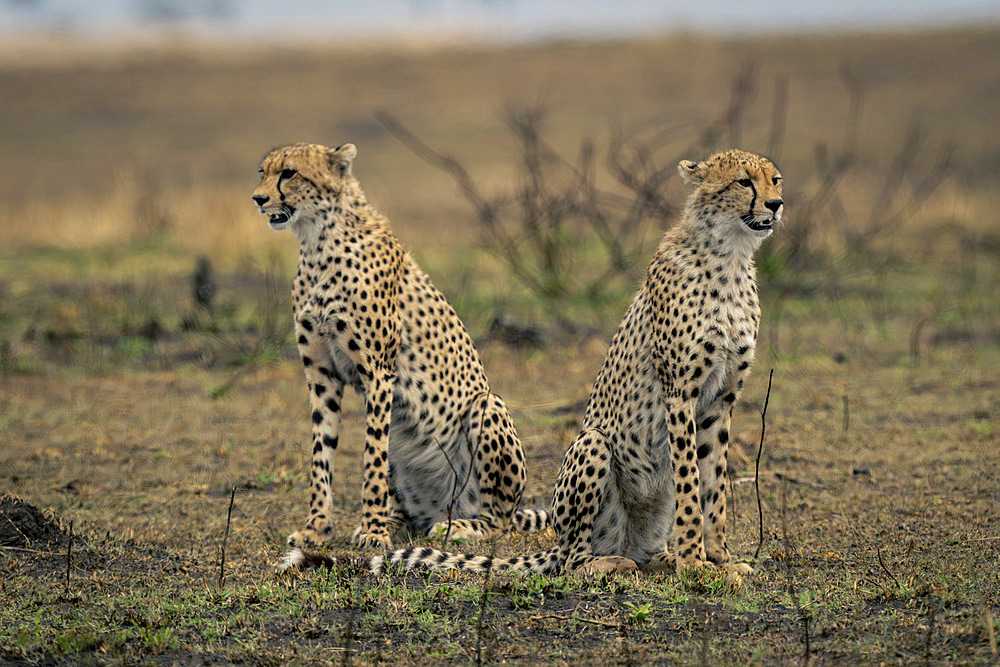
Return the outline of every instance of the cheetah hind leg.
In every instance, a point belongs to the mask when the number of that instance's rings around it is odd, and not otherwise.
[[[500,397],[491,392],[483,395],[469,411],[469,436],[471,440],[472,459],[471,464],[478,478],[482,505],[478,516],[471,518],[459,518],[436,523],[428,533],[432,538],[448,535],[449,539],[479,540],[500,535],[511,527],[511,519],[522,494],[526,477],[524,457],[510,414]]]
[[[599,512],[624,512],[608,482],[610,455],[604,436],[598,430],[589,429],[582,432],[565,453],[555,487],[551,514],[555,530],[560,538],[560,549],[566,557],[565,569],[587,576],[606,574],[623,574],[635,571],[638,567],[632,559],[618,555],[595,555],[592,538],[595,525]],[[606,548],[615,549],[615,545],[605,545]]]
[[[548,527],[551,523],[549,512],[541,508],[525,509],[519,508],[514,513],[512,520],[512,525],[514,530],[522,532],[538,532],[543,530]]]
[[[460,519],[452,519],[449,530],[449,521],[437,522],[428,533],[429,537],[440,539],[447,535],[449,540],[468,540],[472,541],[487,537],[499,531],[490,527],[496,523],[491,520],[477,519],[472,520]],[[530,533],[543,531],[550,525],[549,513],[542,508],[524,509],[519,508],[514,513],[509,528],[514,531]]]
[[[446,520],[434,524],[428,532],[427,537],[434,539],[447,539],[451,541],[476,541],[497,532],[490,527],[490,522],[482,519],[469,520],[463,519],[452,519],[450,522]]]

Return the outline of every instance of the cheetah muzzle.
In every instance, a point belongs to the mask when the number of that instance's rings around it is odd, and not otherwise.
[[[269,214],[269,225],[276,228],[281,226],[288,222],[294,213],[294,209],[289,207],[278,212]]]
[[[751,213],[747,213],[740,217],[743,221],[751,230],[759,232],[764,231],[769,231],[773,230],[773,225],[775,221],[774,218],[758,219]]]

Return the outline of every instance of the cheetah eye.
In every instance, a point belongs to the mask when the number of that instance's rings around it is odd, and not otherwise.
[[[752,181],[748,178],[743,178],[745,179],[736,180],[737,184],[743,187],[748,188],[752,186]]]
[[[296,170],[292,169],[283,169],[280,176],[280,180],[285,180],[289,179],[293,177],[297,174]]]
[[[772,178],[772,182],[776,187],[782,179],[780,176],[776,176]]]

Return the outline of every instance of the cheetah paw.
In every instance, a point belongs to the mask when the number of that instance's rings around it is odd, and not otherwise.
[[[384,530],[375,530],[365,531],[359,526],[355,531],[352,537],[352,541],[359,546],[363,548],[388,549],[392,547],[391,538],[388,532]]]
[[[695,571],[703,569],[710,570],[714,570],[717,566],[710,561],[695,558],[684,561],[678,561],[677,566],[677,571]]]
[[[636,571],[637,567],[636,563],[632,560],[628,558],[620,556],[605,556],[592,559],[581,566],[578,571],[585,576],[593,576],[601,574],[624,574]]]
[[[748,575],[753,573],[753,569],[748,563],[738,563],[732,560],[731,553],[727,550],[722,550],[720,553],[714,553],[709,550],[708,559],[718,567],[724,569],[728,572],[734,573],[740,575]]]
[[[745,563],[728,563],[725,567],[730,571],[740,575],[750,575],[754,573],[753,568],[749,564]]]
[[[308,528],[292,533],[287,539],[287,544],[294,548],[302,549],[315,548],[320,546],[326,542],[327,538],[319,532],[310,528]]]
[[[449,522],[443,521],[433,525],[427,535],[432,538],[437,539],[442,539],[447,535],[449,541],[472,541],[480,539],[482,535],[480,531],[463,523],[452,521],[449,529]]]

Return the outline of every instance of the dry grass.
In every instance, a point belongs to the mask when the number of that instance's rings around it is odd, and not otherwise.
[[[765,43],[694,38],[508,48],[251,50],[192,47],[52,55],[38,62],[0,51],[0,486],[75,523],[67,585],[67,537],[0,550],[0,659],[94,661],[379,661],[724,662],[995,662],[1000,512],[996,414],[1000,414],[1000,237],[995,218],[1000,149],[997,32],[968,30],[948,33],[785,38]],[[267,568],[306,509],[308,398],[290,339],[287,288],[295,254],[292,238],[268,232],[249,202],[256,160],[271,145],[298,139],[358,143],[361,181],[479,339],[492,383],[512,407],[531,464],[526,504],[543,504],[628,293],[575,305],[576,334],[555,331],[546,305],[518,288],[480,247],[474,214],[447,178],[404,149],[373,117],[388,108],[429,145],[459,157],[486,190],[510,186],[516,150],[501,118],[505,107],[547,106],[546,141],[571,158],[587,136],[605,153],[615,124],[648,140],[667,130],[657,161],[668,166],[727,104],[732,74],[752,59],[758,87],[736,129],[728,125],[713,142],[767,151],[776,82],[785,76],[790,93],[778,161],[787,179],[788,221],[761,260],[763,317],[758,360],[735,420],[737,481],[750,474],[769,367],[775,369],[762,467],[765,539],[757,574],[736,590],[713,578],[639,577],[616,581],[454,576],[367,578],[351,566],[277,581]],[[850,101],[842,82],[845,62],[867,91],[851,168],[809,219],[797,218],[818,193],[826,166],[844,148]],[[358,447],[348,444],[337,457],[337,553],[356,557],[346,541],[356,521],[360,482]],[[496,313],[527,320],[557,337],[542,349],[512,350],[485,339]],[[758,546],[752,483],[735,485],[734,547],[746,557]],[[190,296],[190,274],[199,253],[212,259],[219,289],[211,313],[197,309]],[[956,147],[944,181],[920,207],[885,225],[922,187],[945,143]],[[910,168],[893,170],[916,110],[927,133]],[[472,547],[518,554],[552,542],[545,534]],[[227,549],[225,589],[218,589],[219,554],[232,487],[237,488]],[[347,400],[344,443],[359,443],[363,430],[356,397]],[[902,173],[887,212],[876,205],[887,175]],[[785,240],[805,228],[802,254],[792,256]],[[679,203],[679,185],[668,181],[662,195]]]

